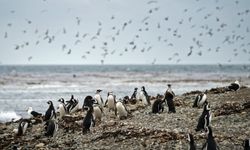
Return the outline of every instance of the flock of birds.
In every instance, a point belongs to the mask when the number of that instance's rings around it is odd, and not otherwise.
[[[172,61],[178,63],[184,58],[194,55],[202,56],[206,53],[213,52],[217,53],[223,51],[228,50],[227,46],[230,45],[232,55],[227,61],[229,63],[243,52],[246,56],[250,54],[249,48],[250,44],[248,35],[250,30],[244,21],[248,19],[250,13],[250,9],[242,10],[235,12],[236,17],[234,23],[238,22],[236,27],[226,22],[223,22],[224,18],[219,17],[222,12],[226,9],[225,6],[220,6],[219,0],[216,1],[215,7],[213,12],[207,12],[208,8],[201,6],[194,9],[185,8],[183,11],[183,17],[179,19],[178,17],[174,16],[166,16],[160,19],[155,22],[155,17],[158,16],[161,9],[159,2],[156,0],[151,0],[146,3],[150,8],[141,19],[140,23],[135,19],[128,19],[127,21],[119,22],[120,18],[112,14],[110,18],[107,22],[112,24],[108,28],[105,27],[106,23],[101,21],[97,21],[98,26],[96,29],[96,33],[91,33],[87,32],[81,33],[83,21],[80,16],[76,16],[74,19],[77,26],[76,31],[72,28],[68,29],[64,27],[56,32],[48,28],[45,30],[36,28],[35,31],[30,31],[26,29],[22,30],[24,37],[28,33],[32,33],[32,39],[36,41],[27,41],[15,44],[14,49],[19,50],[32,46],[39,46],[39,44],[51,44],[56,43],[57,47],[63,51],[66,55],[70,55],[79,49],[85,45],[92,45],[85,49],[80,57],[84,60],[86,60],[90,54],[97,54],[96,50],[101,57],[100,62],[103,64],[108,57],[117,54],[121,56],[129,52],[135,52],[135,51],[143,53],[158,49],[154,45],[163,45],[164,49],[171,50],[166,61]],[[193,41],[190,44],[185,46],[185,52],[183,53],[179,51],[178,43],[177,41],[184,37],[186,41]],[[221,45],[214,47],[208,45],[207,41],[212,41],[213,38],[217,38],[224,35],[224,39],[221,41]],[[124,39],[124,35],[130,35],[131,33],[130,28],[136,29],[131,38],[127,37],[125,39],[125,43],[120,39]],[[33,28],[32,24],[36,22],[29,19],[24,19],[29,28]],[[64,37],[71,38],[70,43],[63,43],[59,40]],[[193,37],[184,34],[182,30],[187,30],[186,27],[193,33]],[[4,33],[4,39],[11,38],[11,36],[6,30]],[[15,23],[7,23],[8,30],[14,27]],[[28,62],[35,58],[31,55],[27,57]],[[154,58],[151,63],[154,64],[157,62],[157,58]],[[240,4],[240,1],[235,1],[236,8]],[[14,15],[17,11],[13,10],[9,12]],[[199,0],[196,0],[197,5],[199,6]],[[170,26],[173,22],[177,25]],[[178,18],[177,22],[172,18]],[[113,47],[118,44],[120,47]],[[200,20],[198,25],[196,20]],[[72,31],[76,33],[72,36]],[[247,35],[243,35],[244,31]],[[43,10],[41,13],[45,13]],[[192,14],[197,14],[193,16]]]
[[[85,134],[89,132],[92,125],[94,128],[96,120],[100,121],[104,112],[104,108],[115,113],[116,116],[120,119],[126,119],[130,113],[127,108],[126,104],[130,103],[131,104],[141,103],[145,107],[152,107],[152,114],[160,113],[164,111],[164,104],[168,105],[168,113],[176,113],[174,101],[175,94],[172,90],[170,84],[168,84],[168,88],[163,96],[158,94],[155,101],[153,102],[152,106],[144,86],[141,87],[140,93],[136,87],[131,97],[126,96],[118,101],[116,101],[116,97],[112,92],[108,92],[106,102],[103,101],[101,94],[102,90],[98,89],[93,97],[89,95],[85,97],[82,108],[80,109],[79,102],[72,94],[70,101],[66,101],[62,98],[57,101],[60,103],[56,110],[51,100],[47,102],[49,106],[43,117],[43,121],[45,122],[44,127],[45,136],[53,137],[58,129],[58,121],[62,121],[64,116],[67,114],[71,114],[80,110],[84,112],[86,112],[84,117],[82,121],[76,123],[82,124],[82,133]],[[197,128],[196,126],[195,130],[196,132],[201,131],[205,131],[207,134],[207,139],[202,148],[206,150],[218,150],[219,148],[213,136],[211,124],[211,112],[209,103],[207,100],[207,91],[203,92],[205,93],[198,94],[194,102],[193,107],[202,108],[203,106],[203,111],[198,120]],[[32,118],[42,118],[42,113],[35,112],[30,106],[27,111],[31,118],[31,119],[21,119],[18,127],[15,131],[17,136],[23,136],[27,128],[32,124]],[[192,133],[188,133],[189,149],[192,150],[196,150],[196,147]],[[236,91],[240,89],[240,85],[238,81],[236,81],[228,86],[228,91]],[[244,150],[250,150],[250,142],[248,138],[244,142]]]

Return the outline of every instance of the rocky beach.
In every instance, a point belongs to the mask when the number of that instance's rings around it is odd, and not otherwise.
[[[176,107],[176,113],[167,113],[168,107],[164,106],[165,110],[159,114],[151,114],[151,105],[145,108],[138,104],[126,104],[130,113],[128,118],[123,120],[118,119],[112,111],[108,112],[107,108],[104,108],[104,114],[101,122],[97,122],[95,127],[91,127],[90,132],[82,136],[82,128],[77,121],[82,120],[85,114],[81,111],[65,116],[58,122],[59,128],[54,137],[48,137],[44,136],[44,123],[39,123],[39,120],[26,130],[25,135],[19,137],[14,134],[13,130],[18,127],[19,121],[3,123],[0,124],[0,149],[11,149],[15,148],[22,149],[179,149],[188,149],[187,133],[192,133],[198,149],[202,149],[201,148],[206,139],[206,134],[194,130],[197,124],[198,119],[202,111],[202,108],[193,108],[192,106],[195,98],[200,91],[191,91],[181,95],[177,95],[174,99]],[[243,141],[250,137],[250,132],[249,128],[250,124],[249,118],[250,112],[250,87],[242,86],[237,92],[229,91],[224,87],[208,89],[207,100],[211,104],[212,116],[211,124],[215,139],[221,150],[236,149],[243,149]],[[154,96],[151,96],[151,103],[155,100]]]

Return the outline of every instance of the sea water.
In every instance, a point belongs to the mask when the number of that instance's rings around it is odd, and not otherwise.
[[[167,84],[172,84],[173,91],[178,95],[194,90],[204,90],[216,87],[227,86],[233,81],[238,80],[245,85],[249,85],[250,69],[250,65],[165,65],[57,65],[28,65],[24,66],[20,65],[0,65],[0,122],[8,121],[22,117],[27,118],[27,108],[31,106],[34,110],[44,114],[48,106],[46,102],[49,100],[53,101],[55,108],[58,106],[57,100],[61,98],[69,100],[72,94],[78,99],[81,105],[82,105],[84,98],[88,95],[94,96],[96,90],[99,89],[103,90],[101,94],[104,100],[106,100],[108,91],[112,91],[116,95],[117,99],[132,95],[135,87],[139,89],[144,85],[149,95],[163,94],[167,88]]]

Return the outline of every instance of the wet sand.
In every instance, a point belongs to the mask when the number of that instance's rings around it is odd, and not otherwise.
[[[128,105],[131,115],[126,120],[120,120],[116,118],[114,112],[108,112],[106,108],[104,111],[105,114],[102,119],[96,126],[91,128],[91,132],[84,135],[82,135],[82,128],[74,121],[82,120],[83,112],[78,112],[67,117],[64,117],[64,120],[59,122],[59,129],[55,137],[51,138],[44,137],[44,133],[43,124],[37,124],[28,129],[24,136],[20,137],[13,136],[13,129],[18,127],[18,122],[0,124],[0,149],[10,149],[14,146],[23,149],[98,149],[188,149],[187,134],[190,131],[193,135],[198,149],[200,149],[205,141],[206,136],[200,132],[195,132],[194,130],[197,124],[197,121],[203,109],[193,108],[192,107],[195,96],[201,91],[192,91],[175,97],[176,110],[176,114],[168,114],[166,105],[164,112],[160,114],[151,114],[151,106],[146,108],[141,107],[140,104],[134,105]],[[236,149],[243,149],[242,145],[245,138],[250,138],[250,88],[246,87],[242,87],[239,91],[235,92],[231,91],[227,91],[223,88],[218,88],[210,89],[207,96],[212,109],[212,120],[211,124],[215,139],[221,150]]]

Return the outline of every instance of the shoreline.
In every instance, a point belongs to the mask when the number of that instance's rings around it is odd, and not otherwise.
[[[95,127],[91,128],[91,132],[85,135],[82,135],[82,128],[74,121],[82,120],[83,116],[82,112],[78,112],[63,119],[66,119],[59,123],[59,130],[55,137],[51,138],[48,138],[43,135],[43,124],[37,124],[28,129],[24,136],[20,137],[16,137],[12,131],[18,126],[18,121],[16,122],[0,123],[0,148],[5,149],[9,149],[15,146],[21,148],[54,149],[115,149],[119,148],[136,149],[159,149],[163,148],[167,149],[174,148],[186,149],[188,145],[186,138],[187,133],[190,132],[194,134],[195,143],[197,144],[197,148],[200,148],[204,142],[206,137],[194,131],[199,116],[202,111],[202,109],[191,108],[195,97],[200,91],[189,91],[191,92],[176,96],[174,100],[176,105],[177,114],[168,114],[166,105],[164,112],[160,114],[150,114],[151,107],[146,108],[144,109],[136,105],[129,105],[128,108],[131,112],[131,116],[124,120],[117,119],[113,113],[106,110],[104,111],[105,115],[102,120]],[[208,100],[211,105],[213,117],[212,118],[212,125],[215,139],[222,150],[225,149],[242,149],[243,140],[250,137],[250,131],[246,131],[250,124],[249,117],[250,111],[250,107],[243,107],[244,104],[250,103],[250,88],[242,86],[240,90],[236,92],[230,91],[225,91],[225,88],[213,88],[208,91]]]

